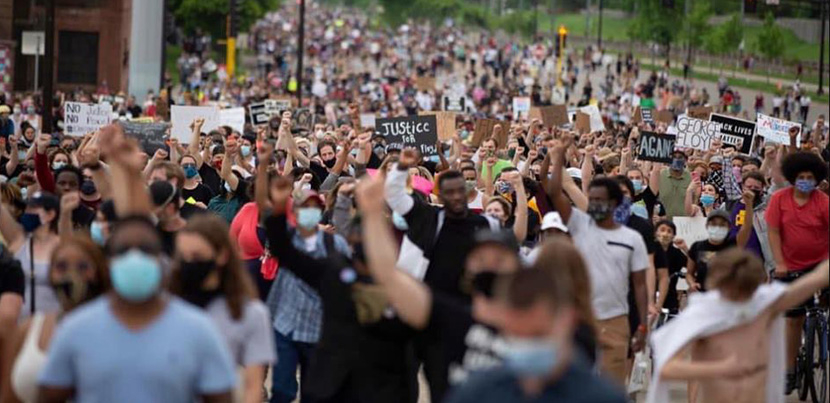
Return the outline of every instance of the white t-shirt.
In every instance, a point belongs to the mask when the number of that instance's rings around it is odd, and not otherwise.
[[[592,287],[592,305],[598,320],[603,320],[627,314],[629,309],[627,296],[629,289],[629,277],[631,273],[645,270],[650,264],[645,244],[641,235],[632,229],[622,226],[612,230],[600,228],[587,214],[573,208],[567,226],[575,245],[580,251],[586,262]]]

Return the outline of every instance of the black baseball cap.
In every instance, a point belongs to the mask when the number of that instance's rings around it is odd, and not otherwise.
[[[513,232],[512,231],[503,229],[495,231],[488,229],[484,229],[476,232],[474,237],[475,243],[472,249],[486,245],[496,245],[501,246],[511,251],[518,252],[519,250],[519,245]]]
[[[51,211],[55,211],[60,209],[60,201],[58,197],[48,192],[38,191],[31,195],[27,203],[27,206],[32,207],[41,207],[47,210]]]

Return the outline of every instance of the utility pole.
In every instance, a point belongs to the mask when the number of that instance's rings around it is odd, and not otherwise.
[[[46,0],[45,21],[45,34],[44,65],[43,72],[44,78],[43,82],[42,103],[42,116],[43,114],[41,133],[47,133],[51,134],[54,130],[53,124],[54,82],[54,60],[55,12],[55,0]]]
[[[603,0],[599,0],[599,7],[598,30],[597,43],[597,47],[601,49],[602,43],[602,36],[603,14]]]
[[[691,74],[692,58],[692,47],[691,24],[689,18],[692,0],[685,0],[685,20],[687,27],[687,52],[686,63],[689,67],[689,74]]]
[[[585,8],[586,18],[585,37],[588,38],[590,37],[590,12],[591,0],[586,0],[586,6]]]
[[[235,68],[236,56],[235,52],[236,48],[236,38],[239,27],[238,0],[229,0],[229,11],[226,35],[226,68],[229,79],[232,80],[235,73]]]
[[[305,0],[299,0],[299,24],[297,56],[297,91],[298,107],[302,107],[303,74],[304,39],[305,21]]]
[[[817,93],[820,95],[824,93],[823,87],[824,83],[824,67],[825,49],[826,45],[825,45],[827,13],[830,12],[830,7],[825,7],[830,5],[830,0],[824,0],[819,3],[819,9],[821,17],[820,51],[819,68],[819,81]]]

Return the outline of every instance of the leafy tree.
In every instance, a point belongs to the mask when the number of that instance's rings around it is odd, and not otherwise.
[[[772,13],[767,13],[764,22],[762,30],[756,38],[754,48],[765,57],[770,60],[778,59],[783,55],[785,48],[783,33],[782,29],[776,24]],[[769,69],[766,69],[767,82],[769,83]]]
[[[638,11],[633,22],[629,27],[628,35],[632,39],[644,42],[654,42],[664,46],[667,50],[667,59],[670,55],[671,45],[680,30],[681,22],[680,6],[676,5],[672,8],[663,7],[662,0],[641,0],[638,4]]]
[[[697,2],[694,6],[686,22],[688,25],[687,29],[683,32],[683,38],[688,45],[693,50],[703,46],[706,36],[711,30],[708,20],[712,14],[711,8],[708,3],[702,2]]]
[[[226,36],[226,19],[229,12],[229,0],[169,0],[168,6],[175,16],[178,25],[184,28],[186,32],[192,33],[198,28],[211,34],[214,39]],[[240,24],[239,31],[242,32],[248,29],[252,23],[263,16],[267,11],[277,9],[281,0],[238,0],[240,15]]]

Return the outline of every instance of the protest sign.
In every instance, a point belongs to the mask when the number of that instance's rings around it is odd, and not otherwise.
[[[545,127],[554,127],[570,123],[569,122],[567,108],[565,105],[553,105],[549,106],[543,106],[539,107],[535,106],[531,107],[529,114],[529,119],[540,119]]]
[[[490,138],[494,134],[493,130],[496,124],[501,125],[501,131],[496,139],[499,145],[503,145],[506,144],[506,140],[510,129],[510,123],[506,121],[501,121],[493,119],[477,119],[475,122],[475,126],[472,141],[473,146],[479,146],[483,140]]]
[[[706,217],[685,217],[675,216],[672,220],[676,227],[677,228],[676,237],[684,240],[690,247],[694,242],[706,240],[708,239],[708,233],[706,229]]]
[[[666,135],[645,131],[641,133],[638,154],[638,159],[641,160],[668,163],[672,160],[671,156],[675,146],[676,136],[670,135]]]
[[[284,111],[291,110],[293,106],[293,102],[291,98],[282,97],[282,98],[264,100],[271,116],[280,113]]]
[[[728,116],[714,113],[710,115],[710,121],[715,122],[720,124],[720,138],[725,146],[730,146],[737,149],[740,153],[749,154],[752,149],[752,147],[756,124],[753,122]]]
[[[445,95],[442,99],[443,111],[466,113],[466,105],[467,101],[465,96],[461,95]]]
[[[157,122],[149,123],[135,122],[119,121],[125,134],[137,140],[145,153],[152,157],[157,149],[168,149],[165,141],[167,137],[167,131],[170,125],[165,122]]]
[[[361,127],[366,128],[371,128],[375,127],[376,119],[376,115],[373,113],[364,113],[360,114],[360,121]]]
[[[219,108],[212,106],[187,106],[173,105],[171,109],[171,136],[179,140],[181,143],[186,144],[190,142],[192,137],[192,133],[190,126],[193,121],[198,118],[204,118],[204,123],[201,130],[204,132],[209,132],[220,126]]]
[[[720,123],[697,119],[686,116],[682,116],[678,118],[676,126],[677,130],[677,138],[676,147],[691,148],[705,151],[709,150],[712,140],[716,138],[720,135]]]
[[[450,112],[423,111],[418,114],[421,116],[428,116],[432,115],[436,116],[437,123],[438,139],[441,141],[448,141],[452,139],[456,132],[456,113]]]
[[[642,108],[638,107],[640,111],[640,117],[642,121],[647,123],[654,124],[653,109],[647,108]]]
[[[590,121],[590,116],[580,111],[577,111],[575,117],[575,129],[579,134],[583,134],[591,132]]]
[[[514,119],[519,117],[519,116],[523,115],[527,117],[529,112],[531,108],[531,99],[528,97],[514,97],[512,102],[514,117]]]
[[[800,145],[801,135],[801,124],[784,120],[758,113],[756,121],[756,131],[759,136],[763,137],[768,141],[781,144],[789,145],[790,143],[789,131],[790,127],[799,127],[799,133],[796,139],[796,144]]]
[[[580,107],[580,111],[584,113],[589,115],[590,132],[597,132],[605,130],[605,126],[603,122],[602,117],[598,108],[597,105],[588,105],[581,108]]]
[[[241,133],[244,131],[245,119],[245,109],[241,107],[236,108],[222,109],[219,111],[220,125],[223,126],[227,126],[231,127],[235,131]]]
[[[254,126],[257,126],[267,124],[270,118],[270,115],[267,109],[265,101],[260,103],[249,104],[249,109],[251,121]]]
[[[702,107],[691,107],[687,108],[687,116],[697,119],[705,120],[709,120],[710,116],[713,111],[713,107],[700,106]]]
[[[403,148],[415,148],[425,156],[437,155],[436,142],[437,144],[437,122],[435,116],[408,116],[408,117],[377,119],[375,127],[376,134],[384,136],[388,145],[397,145]]]
[[[82,136],[87,133],[94,132],[110,123],[112,119],[112,107],[110,103],[96,104],[89,104],[74,102],[66,102],[64,112],[64,134],[72,136]]]
[[[641,122],[642,120],[642,116],[640,106],[636,106],[630,118],[630,123],[635,124],[635,125]]]
[[[313,116],[311,112],[308,108],[301,108],[296,110],[292,114],[292,132],[303,131],[311,131],[313,124]]]
[[[653,119],[659,122],[667,124],[671,124],[674,120],[674,115],[671,111],[667,110],[660,110],[659,112],[658,110],[656,115]]]
[[[435,83],[436,81],[434,77],[420,76],[416,78],[415,86],[418,91],[433,91],[435,88]]]
[[[324,110],[326,118],[326,122],[331,125],[336,126],[337,124],[336,104],[332,103],[328,103],[324,106]]]

